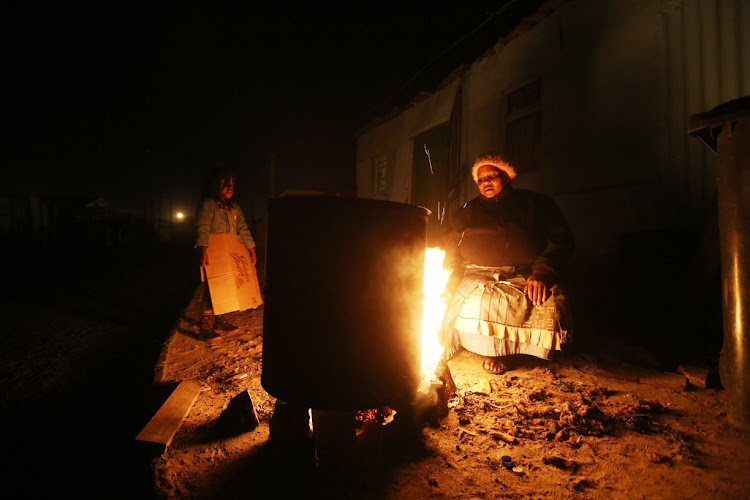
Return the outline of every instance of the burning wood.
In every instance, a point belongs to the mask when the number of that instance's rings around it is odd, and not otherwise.
[[[379,423],[385,425],[391,422],[394,418],[396,411],[388,407],[382,407],[382,408],[362,410],[359,410],[356,415],[356,420],[360,423],[364,424],[369,423]]]

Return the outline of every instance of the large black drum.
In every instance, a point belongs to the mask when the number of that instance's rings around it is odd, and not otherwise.
[[[355,410],[388,406],[396,408],[413,400],[420,379],[422,291],[428,210],[406,204],[358,198],[304,196],[272,199],[269,206],[264,317],[262,383],[265,390],[279,399],[319,410]]]

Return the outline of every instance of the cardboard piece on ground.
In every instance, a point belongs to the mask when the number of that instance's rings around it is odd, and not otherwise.
[[[263,303],[255,265],[251,262],[249,253],[242,240],[237,234],[210,234],[208,251],[209,263],[205,270],[214,313],[218,315],[238,311],[257,308]]]
[[[136,437],[136,440],[148,442],[168,447],[176,433],[201,391],[201,386],[196,380],[182,381],[161,407]]]

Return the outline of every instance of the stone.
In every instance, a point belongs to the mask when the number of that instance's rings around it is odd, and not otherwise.
[[[217,421],[217,427],[224,435],[236,435],[254,430],[259,424],[258,416],[248,390],[245,390],[236,395],[229,403],[226,408],[220,415]]]

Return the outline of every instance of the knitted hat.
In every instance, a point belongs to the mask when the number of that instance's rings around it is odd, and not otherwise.
[[[517,175],[516,169],[507,162],[498,154],[487,154],[477,158],[474,163],[472,169],[472,175],[475,182],[477,182],[478,178],[477,172],[480,167],[486,165],[490,165],[504,172],[508,176],[509,180],[513,180]]]

